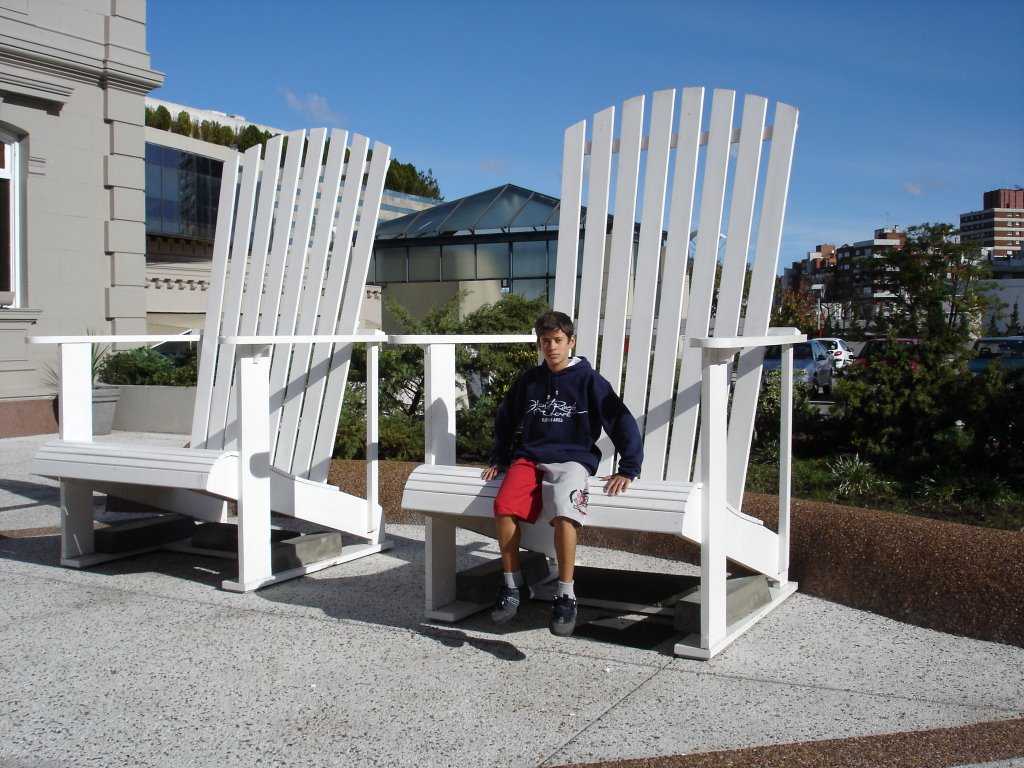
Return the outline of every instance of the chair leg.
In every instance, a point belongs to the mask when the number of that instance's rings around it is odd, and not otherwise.
[[[456,575],[455,556],[456,526],[449,522],[427,517],[425,521],[425,568],[426,572],[425,595],[426,609],[428,616],[435,610],[453,603],[456,598]]]
[[[63,561],[73,561],[95,553],[93,508],[92,506],[93,494],[90,487],[78,481],[63,480],[61,484],[60,498],[61,516],[61,555],[63,564],[75,564]]]

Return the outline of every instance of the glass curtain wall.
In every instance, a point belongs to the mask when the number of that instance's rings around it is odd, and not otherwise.
[[[555,256],[557,232],[553,232],[551,240],[491,242],[472,242],[471,238],[453,237],[451,242],[431,244],[377,243],[370,269],[369,281],[376,284],[430,282],[452,282],[482,280],[502,280],[502,292],[512,292],[531,299],[540,296],[550,300],[554,282]]]
[[[214,240],[217,209],[223,165],[221,161],[168,147],[147,143],[145,160],[146,170],[146,233]]]

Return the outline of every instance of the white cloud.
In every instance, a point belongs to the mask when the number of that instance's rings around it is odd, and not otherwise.
[[[508,164],[506,160],[498,158],[491,158],[481,162],[480,171],[485,174],[504,174],[507,172]]]
[[[903,182],[903,189],[906,194],[912,197],[919,197],[923,195],[925,191],[923,184],[916,181],[908,180]]]
[[[297,114],[305,121],[313,124],[331,127],[344,126],[345,120],[343,115],[334,111],[330,106],[325,98],[316,94],[308,94],[300,97],[289,89],[284,87],[283,92],[287,107]]]

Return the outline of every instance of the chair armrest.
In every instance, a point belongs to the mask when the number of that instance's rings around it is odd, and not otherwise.
[[[385,343],[389,337],[381,331],[367,331],[353,334],[316,334],[294,335],[240,336],[220,336],[219,341],[224,344],[239,345],[267,346],[281,344],[350,343]]]
[[[426,346],[437,344],[483,344],[516,343],[536,343],[536,337],[532,334],[519,334],[499,335],[495,334],[467,335],[423,335],[395,334],[388,337],[389,343],[398,344],[406,344]]]
[[[761,336],[718,337],[696,338],[689,339],[689,344],[694,347],[705,349],[726,350],[737,350],[759,346],[790,345],[802,342],[807,340],[806,335],[792,328],[781,328],[777,329],[769,329],[769,335]]]
[[[142,335],[103,335],[49,336],[30,336],[26,338],[27,343],[40,344],[102,343],[108,344],[113,343],[156,343],[172,341],[198,341],[202,338],[201,334],[144,334]]]

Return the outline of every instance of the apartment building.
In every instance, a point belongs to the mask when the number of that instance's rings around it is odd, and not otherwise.
[[[993,261],[1021,255],[1024,241],[1024,188],[993,190],[983,193],[982,210],[960,214],[961,238],[976,242],[981,247],[988,250]]]

